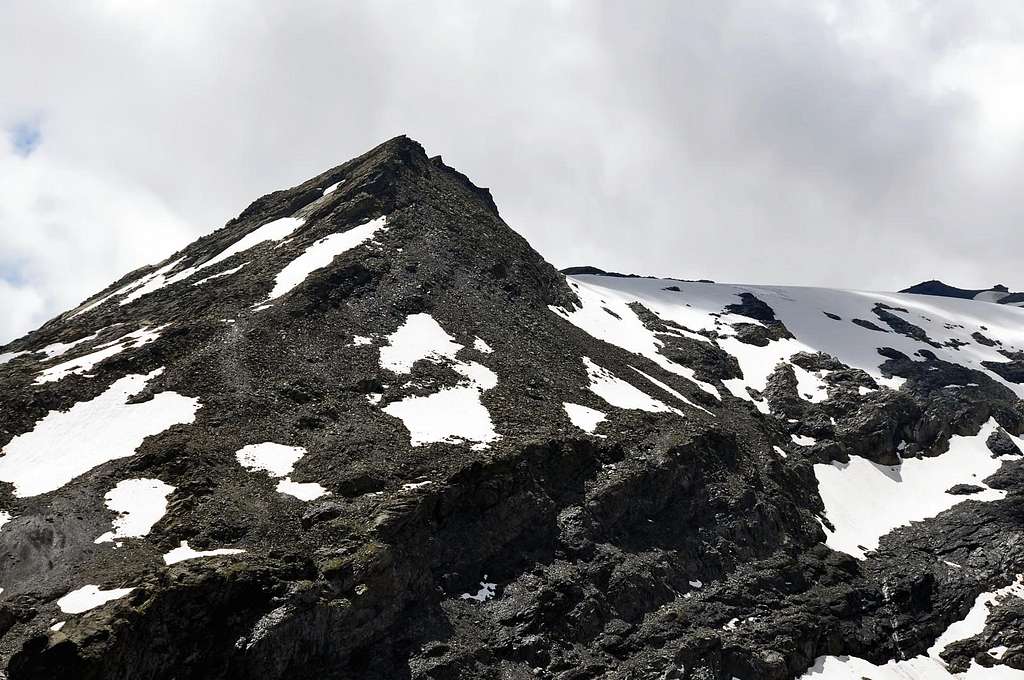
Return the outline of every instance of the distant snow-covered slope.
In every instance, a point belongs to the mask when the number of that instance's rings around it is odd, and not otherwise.
[[[639,353],[657,357],[658,340],[628,307],[637,302],[682,328],[675,331],[727,349],[739,362],[745,378],[727,382],[732,394],[751,400],[747,387],[761,392],[774,366],[799,352],[825,352],[850,367],[862,369],[878,382],[896,387],[903,381],[881,367],[888,360],[877,351],[886,346],[922,362],[926,359],[919,352],[983,372],[1024,398],[1024,385],[1005,378],[1006,372],[987,364],[1011,365],[1010,355],[1024,350],[1024,309],[975,304],[968,300],[906,294],[805,287],[736,285],[637,277],[578,275],[568,277],[584,305],[565,316],[572,322],[600,338]],[[763,302],[792,334],[761,346],[743,342],[731,321],[763,326],[765,322],[722,311],[737,304],[745,294]]]

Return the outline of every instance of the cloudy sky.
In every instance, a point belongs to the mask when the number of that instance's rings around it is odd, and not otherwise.
[[[783,0],[627,2],[317,2],[101,0],[0,0],[0,343],[19,335],[140,265],[154,262],[239,213],[253,198],[293,185],[396,134],[406,133],[492,191],[504,218],[558,267],[587,263],[609,269],[724,281],[896,289],[934,276],[970,288],[999,282],[1024,289],[1020,271],[1024,121],[1024,7],[1018,0],[813,2]]]

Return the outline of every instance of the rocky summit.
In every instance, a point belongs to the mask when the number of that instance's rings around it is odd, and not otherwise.
[[[290,189],[263,196],[225,226],[155,265],[134,272],[0,351],[0,655],[10,680],[377,679],[925,680],[949,678],[1024,678],[1024,308],[972,299],[812,288],[736,285],[606,274],[590,267],[559,274],[502,220],[489,192],[402,136]]]

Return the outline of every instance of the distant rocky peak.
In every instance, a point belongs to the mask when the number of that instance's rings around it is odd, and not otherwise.
[[[997,284],[985,289],[965,289],[952,286],[938,280],[929,280],[899,291],[906,293],[977,300],[987,302],[1020,306],[1024,305],[1024,293],[1018,292],[1011,292],[1007,286],[1002,284]]]

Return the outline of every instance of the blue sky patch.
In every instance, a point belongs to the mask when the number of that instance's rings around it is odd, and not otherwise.
[[[13,149],[16,154],[23,157],[27,157],[33,153],[38,147],[42,140],[42,133],[39,124],[35,122],[24,121],[15,124],[9,131],[10,142]]]

